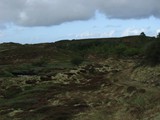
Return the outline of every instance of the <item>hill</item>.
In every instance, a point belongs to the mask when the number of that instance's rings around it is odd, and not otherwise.
[[[94,39],[72,40],[64,40],[53,43],[28,44],[8,43],[0,44],[0,120],[159,120],[160,118],[160,69],[159,48],[159,39],[153,37],[131,36],[119,38],[104,38]],[[153,59],[155,64],[150,63]],[[147,58],[151,56],[152,59]],[[148,53],[153,55],[148,55]]]
[[[120,52],[124,52],[123,56],[127,50],[131,49],[130,51],[134,49],[135,53],[137,49],[137,53],[134,54],[140,54],[139,50],[149,42],[155,40],[155,38],[153,37],[146,37],[144,38],[140,36],[127,36],[129,37],[115,38],[111,38],[93,39],[73,40],[64,40],[53,43],[33,44],[26,44],[22,45],[17,43],[6,43],[0,44],[0,64],[2,64],[17,63],[21,62],[23,63],[37,59],[42,58],[52,59],[54,60],[63,58],[67,59],[72,58],[73,54],[76,55],[81,55],[85,53],[85,56],[88,56],[92,54],[96,55],[101,54],[105,56],[111,55],[112,56],[118,54],[118,50]],[[131,54],[133,53],[128,53]]]

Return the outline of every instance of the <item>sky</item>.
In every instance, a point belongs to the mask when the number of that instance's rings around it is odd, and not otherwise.
[[[95,38],[115,37],[119,37],[131,35],[138,35],[142,32],[149,36],[156,36],[160,31],[160,0],[0,0],[0,43],[6,42],[27,43],[31,43],[54,42],[59,40],[72,39]]]

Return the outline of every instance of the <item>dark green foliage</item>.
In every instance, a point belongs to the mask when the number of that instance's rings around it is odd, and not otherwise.
[[[75,58],[71,59],[71,62],[72,64],[77,66],[81,64],[84,60],[82,57],[73,57]]]
[[[140,36],[145,37],[146,37],[146,36],[144,32],[142,32],[141,31]]]
[[[160,38],[160,31],[157,36],[157,38]]]
[[[142,52],[141,49],[135,48],[130,48],[126,49],[125,53],[124,51],[125,56],[130,56],[128,57],[138,55]]]
[[[101,57],[109,56],[124,57],[130,57],[134,56],[141,55],[143,51],[142,51],[141,47],[137,46],[132,46],[134,45],[130,46],[129,45],[122,43],[118,43],[110,44],[106,43],[106,44],[94,47],[90,49],[90,52],[96,54]]]
[[[113,48],[113,54],[114,54],[119,57],[120,56],[124,55],[125,50],[127,49],[126,46],[127,45],[121,44],[117,45]]]
[[[145,34],[143,31],[140,35],[140,37],[142,41],[145,40],[145,42],[148,38],[149,39]]]
[[[47,58],[42,58],[44,57],[40,58],[36,60],[32,63],[33,66],[40,67],[45,66],[48,62]]]
[[[23,99],[16,97],[8,99],[0,99],[0,103],[1,101],[0,106],[0,107],[4,106],[8,106],[12,108],[19,109],[21,108],[22,109],[30,108],[31,107],[36,104],[37,104],[38,101],[35,99],[31,98]]]
[[[22,65],[17,66],[19,65],[15,66],[12,66],[12,68],[8,68],[11,73],[16,76],[21,75],[35,75],[35,72],[32,65],[30,64],[20,64]]]
[[[150,43],[147,45],[146,46],[144,51],[145,59],[146,63],[149,64],[155,65],[160,63],[160,41],[159,40],[155,40],[157,41],[154,41]]]

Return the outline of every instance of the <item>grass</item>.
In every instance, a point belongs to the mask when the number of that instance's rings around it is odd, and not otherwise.
[[[42,96],[45,93],[47,93],[48,89],[51,85],[50,84],[46,85],[47,84],[41,84],[43,85],[38,85],[35,87],[30,87],[24,91],[18,94],[13,96],[13,97],[9,99],[5,99],[1,98],[0,101],[0,107],[5,106],[16,108],[21,108],[26,109],[24,108],[30,107],[35,104],[37,104],[39,98],[40,100]]]
[[[23,120],[44,120],[45,115],[41,114],[35,114],[33,115],[29,115],[23,118]]]
[[[107,105],[105,109],[104,105],[102,108],[97,108],[99,109],[94,108],[84,113],[81,113],[76,116],[78,117],[74,117],[76,118],[72,120],[113,120],[113,116],[111,115],[113,115],[112,111],[109,110],[111,109],[108,109]]]
[[[13,120],[13,118],[5,115],[1,115],[0,120]]]
[[[133,100],[131,103],[132,104],[139,107],[144,108],[145,108],[145,107],[147,104],[146,98],[143,97],[145,96],[138,96],[134,99]]]
[[[30,107],[38,102],[36,101],[38,100],[31,98],[33,99],[29,98],[31,99],[25,99],[13,98],[11,99],[0,99],[0,107],[5,107],[17,109],[19,108],[24,109],[28,107]]]

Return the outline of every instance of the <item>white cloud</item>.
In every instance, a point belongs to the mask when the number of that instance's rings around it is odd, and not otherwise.
[[[112,30],[108,32],[98,33],[98,36],[96,36],[102,38],[107,37],[113,37],[115,33],[115,30]]]
[[[158,33],[156,34],[160,33],[160,29],[157,29],[156,33]]]
[[[134,35],[138,35],[142,32],[145,32],[147,30],[144,28],[129,28],[125,29],[122,33],[122,36]]]
[[[92,18],[94,15],[96,10],[98,10],[106,15],[107,17],[112,18],[128,19],[133,18],[139,19],[140,18],[144,18],[148,17],[153,16],[160,18],[160,0],[0,0],[0,24],[3,24],[11,22],[12,23],[24,26],[49,26],[77,20],[86,20]]]
[[[106,14],[109,18],[121,18],[123,19],[138,18],[136,19],[141,18],[145,18],[151,16],[160,17],[160,1],[158,0],[106,0],[108,1],[104,0],[99,0],[101,1],[100,4],[101,4],[99,8],[102,12]]]
[[[98,32],[94,33],[96,32],[85,32],[78,34],[71,34],[67,36],[78,39],[87,38],[100,38],[109,37],[113,37],[115,33],[115,32],[116,31],[112,30],[108,32],[101,32],[103,33]]]
[[[97,33],[85,32],[84,33],[76,34],[75,37],[78,38],[88,38],[97,36]]]
[[[1,30],[0,32],[0,37],[3,37],[4,35],[4,34]]]
[[[6,29],[6,26],[4,25],[0,25],[0,30],[2,30]]]

